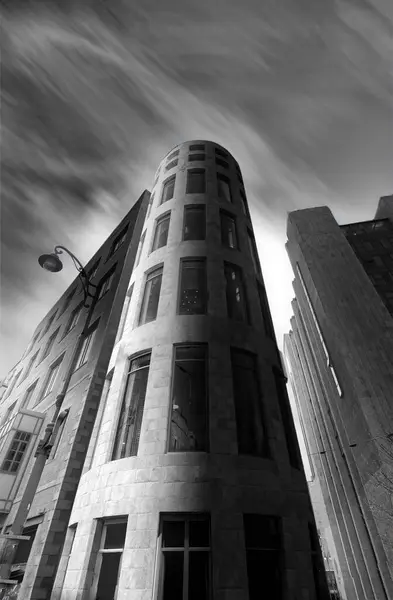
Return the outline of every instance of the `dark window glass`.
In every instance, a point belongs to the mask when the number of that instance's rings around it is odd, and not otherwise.
[[[97,298],[98,300],[102,298],[110,289],[114,278],[115,273],[115,269],[112,269],[110,272],[105,275],[102,281],[99,285],[98,290],[98,294]]]
[[[128,224],[118,235],[115,239],[111,248],[111,250],[108,258],[112,256],[119,248],[124,242],[125,241],[128,229]]]
[[[104,549],[119,549],[124,548],[125,538],[126,536],[127,522],[122,522],[118,523],[106,523],[106,532],[105,536]]]
[[[47,333],[51,326],[53,322],[56,315],[56,311],[48,320],[46,325],[43,330],[41,334],[41,339]]]
[[[178,165],[178,161],[177,159],[170,162],[166,165],[165,170],[167,171],[173,168]]]
[[[261,582],[263,582],[263,596],[277,600],[283,599],[283,580],[282,547],[279,518],[273,516],[257,515],[243,515],[244,523],[249,600],[260,600],[261,596]]]
[[[256,244],[254,237],[251,232],[247,229],[247,234],[250,251],[255,272],[257,275],[261,275],[261,271],[259,261],[257,249]]]
[[[166,245],[167,243],[170,219],[170,214],[166,215],[157,220],[155,232],[153,241],[152,252]]]
[[[75,369],[76,370],[88,362],[94,345],[94,341],[99,321],[98,319],[91,327],[88,333],[86,334],[80,347],[78,357],[76,362]]]
[[[216,159],[215,161],[217,166],[220,166],[227,169],[229,168],[229,163],[221,159],[217,158]]]
[[[205,149],[205,148],[204,144],[192,144],[194,145],[190,145],[189,150],[192,151],[204,151]]]
[[[228,153],[218,148],[215,148],[215,153],[219,156],[220,156],[224,158],[228,158]]]
[[[274,376],[278,399],[285,435],[288,452],[291,466],[300,470],[302,464],[295,429],[285,382],[283,374],[279,372],[276,368],[273,368],[273,372]]]
[[[141,310],[139,320],[139,325],[155,320],[157,316],[163,269],[159,268],[151,272],[147,276]]]
[[[1,424],[2,425],[4,424],[11,418],[12,414],[13,411],[16,405],[16,401],[10,405],[6,411],[5,416]]]
[[[16,473],[20,465],[26,450],[31,437],[30,433],[19,430],[15,432],[10,448],[7,453],[0,470],[12,473]]]
[[[144,407],[148,378],[150,362],[150,354],[146,354],[131,361],[126,387],[121,409],[117,430],[115,443],[112,460],[120,459],[126,457],[137,456]]]
[[[191,205],[184,208],[184,217],[183,240],[204,240],[206,235],[206,214],[205,205]]]
[[[125,301],[123,307],[120,321],[116,337],[115,343],[117,343],[122,336],[124,331],[124,329],[127,319],[128,313],[133,292],[134,286],[134,284],[132,284],[127,293]]]
[[[59,331],[59,329],[57,329],[49,338],[46,346],[42,356],[42,360],[46,358],[50,353],[52,349],[56,338]]]
[[[238,247],[236,224],[235,218],[231,215],[222,211],[220,212],[221,224],[221,236],[222,244],[228,247],[233,249],[237,249]]]
[[[97,594],[96,598],[99,600],[112,600],[115,596],[117,586],[119,577],[119,568],[121,556],[121,553],[101,553],[101,559],[100,574],[98,579]]]
[[[172,160],[174,158],[179,155],[179,150],[176,150],[170,154],[167,158],[167,160]]]
[[[36,360],[38,355],[38,351],[37,351],[30,360],[27,367],[26,371],[25,371],[23,379],[25,379],[30,375],[33,365],[34,364]],[[56,336],[57,334],[59,330],[57,330],[56,332]]]
[[[94,278],[98,270],[100,261],[101,260],[97,260],[92,267],[88,272],[88,277],[90,280]]]
[[[53,389],[54,383],[60,367],[63,356],[61,359],[56,363],[50,367],[48,376],[45,384],[41,394],[41,399],[48,395]]]
[[[135,264],[134,268],[136,268],[139,264],[143,248],[146,232],[146,230],[141,237],[139,243],[137,253],[135,260]]]
[[[245,286],[241,269],[234,265],[225,262],[224,271],[225,269],[226,289],[226,294],[228,314],[229,317],[236,320],[248,322],[249,320],[247,301]]]
[[[173,175],[164,182],[162,191],[161,204],[162,204],[168,201],[174,197],[174,193],[175,181],[176,176],[174,175]]]
[[[152,206],[154,199],[154,194],[152,194],[150,198],[149,203],[147,208],[146,219],[148,219],[150,215]]]
[[[206,348],[203,344],[197,346],[181,346],[175,348],[175,360],[172,390],[172,408],[169,451],[207,451],[207,396],[206,373]]]
[[[188,160],[191,162],[198,161],[205,161],[205,154],[192,154],[188,156]]]
[[[75,288],[66,298],[63,305],[61,310],[58,316],[58,318],[64,313],[70,304],[73,297],[75,293]],[[98,265],[97,263],[97,267],[98,269]],[[88,277],[91,278],[91,276]]]
[[[37,533],[38,525],[25,528],[23,528],[22,535],[31,537],[29,540],[20,540],[17,546],[17,549],[13,559],[13,564],[22,564],[27,563],[36,534]]]
[[[240,454],[262,456],[268,456],[267,442],[263,419],[262,400],[257,373],[257,365],[256,356],[245,351],[232,349],[232,369],[238,444],[238,450]]]
[[[308,524],[310,543],[312,564],[316,596],[316,600],[328,600],[329,596],[327,588],[327,584],[325,570],[323,562],[317,531],[314,525]]]
[[[181,261],[180,290],[179,314],[206,314],[207,309],[206,286],[206,261],[203,259],[187,259]]]
[[[165,520],[162,525],[162,543],[163,547],[174,548],[184,548],[185,528],[185,522],[180,520],[170,521],[172,520]]]
[[[266,292],[264,286],[257,280],[256,282],[258,291],[260,306],[265,329],[266,335],[272,339],[274,339],[274,331],[271,317],[267,299]]]
[[[65,335],[75,327],[78,321],[83,305],[83,303],[81,303],[73,310],[70,316],[70,318],[67,324],[65,329],[64,334]]]
[[[240,197],[243,211],[246,217],[250,219],[250,215],[248,206],[246,196],[243,190],[241,188],[239,192],[240,193]]]
[[[27,407],[27,409],[30,402],[36,388],[38,381],[37,379],[31,386],[27,389],[25,397],[23,401],[23,407]]]
[[[219,198],[220,198],[230,203],[232,202],[231,190],[230,185],[230,179],[220,173],[217,173],[218,188],[218,192]]]
[[[191,169],[187,171],[187,181],[186,192],[187,194],[196,193],[205,193],[206,189],[205,174],[205,169]]]

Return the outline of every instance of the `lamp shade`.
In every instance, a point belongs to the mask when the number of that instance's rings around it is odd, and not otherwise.
[[[42,255],[37,259],[41,267],[51,272],[58,272],[63,269],[63,264],[56,254],[52,253],[50,254],[46,254]]]

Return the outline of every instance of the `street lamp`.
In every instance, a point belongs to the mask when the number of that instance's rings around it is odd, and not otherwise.
[[[77,339],[63,382],[62,389],[56,397],[55,410],[52,420],[46,427],[43,439],[39,443],[35,455],[36,459],[13,522],[11,530],[6,534],[0,534],[0,540],[2,537],[4,543],[1,554],[0,563],[0,590],[17,583],[10,579],[11,568],[20,540],[25,540],[30,538],[22,535],[24,525],[28,515],[30,507],[35,495],[46,463],[56,439],[60,425],[67,411],[61,411],[61,407],[77,362],[80,344],[86,332],[95,303],[87,304],[88,297],[94,298],[94,294],[90,294],[90,287],[97,288],[89,282],[89,277],[81,263],[73,253],[63,246],[56,246],[53,253],[41,255],[38,259],[40,266],[49,272],[56,273],[63,269],[63,265],[58,255],[66,252],[71,258],[78,272],[82,285],[84,297],[84,307],[88,309],[83,328]]]

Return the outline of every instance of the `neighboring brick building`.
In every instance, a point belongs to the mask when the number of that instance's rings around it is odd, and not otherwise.
[[[334,553],[337,557],[339,582],[347,600],[390,600],[393,596],[393,409],[392,398],[393,376],[393,197],[381,198],[375,221],[339,226],[326,206],[289,213],[287,250],[295,273],[292,330],[284,339],[284,352],[288,368],[288,377],[296,398],[309,453],[323,497],[334,541]]]
[[[72,511],[60,534],[65,541],[60,555],[55,546],[56,536],[43,550],[39,526],[21,591],[23,600],[218,600],[254,600],[264,595],[271,600],[327,600],[328,594],[321,552],[287,396],[284,377],[275,339],[240,169],[233,157],[221,147],[203,140],[181,144],[167,155],[158,170],[134,266],[122,278],[124,304],[113,349],[114,327],[106,348],[112,355],[105,371],[99,371],[104,383],[97,413],[91,414],[86,438],[77,440],[78,459],[70,465],[78,479],[78,490],[62,500]],[[86,414],[81,393],[77,409]],[[41,565],[42,578],[37,586],[37,568]]]

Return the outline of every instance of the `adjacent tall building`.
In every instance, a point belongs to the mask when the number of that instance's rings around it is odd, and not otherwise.
[[[32,546],[23,545],[25,570],[19,597],[24,600],[254,600],[264,597],[274,600],[328,599],[328,592],[313,514],[286,391],[285,380],[275,339],[240,169],[233,157],[223,148],[209,141],[195,141],[179,145],[164,158],[158,169],[151,196],[142,197],[130,231],[124,222],[99,252],[103,271],[97,271],[97,292],[90,313],[94,315],[79,342],[84,359],[74,375],[63,405],[67,414],[30,511],[25,532],[35,530]],[[45,328],[23,360],[23,369],[30,369],[22,387],[26,394],[38,375],[29,361],[36,352],[53,352],[35,392],[27,397],[10,389],[0,408],[8,424],[26,416],[37,421],[34,439],[27,425],[13,424],[13,434],[5,438],[2,472],[15,477],[24,472],[18,492],[3,507],[5,531],[11,526],[33,460],[32,453],[54,398],[57,380],[52,374],[70,327],[66,318],[56,321],[56,306],[44,321]],[[88,341],[99,314],[101,310],[102,335]],[[70,306],[72,286],[65,299],[70,320],[79,303]],[[22,444],[18,460],[10,454],[15,443]]]
[[[320,486],[332,533],[340,578],[347,600],[390,600],[393,595],[393,410],[393,197],[383,197],[380,201],[375,220],[339,226],[326,206],[289,213],[287,250],[295,273],[292,330],[284,339],[284,350],[289,380],[294,392],[305,434],[309,458]]]

